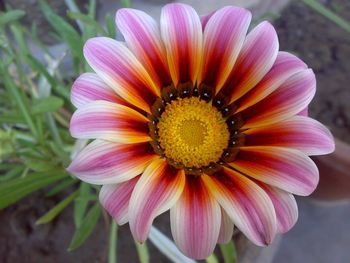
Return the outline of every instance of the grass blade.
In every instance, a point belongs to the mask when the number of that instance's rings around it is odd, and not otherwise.
[[[116,27],[115,22],[111,15],[109,14],[107,14],[105,18],[107,30],[108,32],[108,36],[111,38],[115,39],[116,37]]]
[[[68,251],[71,251],[77,248],[82,245],[87,238],[91,235],[100,217],[101,213],[101,209],[99,203],[96,203],[89,211],[83,221],[74,234],[68,249]]]
[[[54,112],[61,108],[63,106],[64,102],[61,98],[54,96],[51,96],[47,97],[40,99],[34,101],[34,105],[31,108],[31,113],[34,114],[40,114],[50,112]]]
[[[228,242],[230,243],[224,244],[220,244],[220,249],[223,256],[224,260],[225,263],[236,263],[237,261],[237,255],[235,245],[233,241]]]
[[[69,18],[77,20],[96,29],[99,33],[105,36],[107,35],[107,33],[101,25],[93,18],[92,18],[88,15],[76,12],[70,12],[70,11],[67,13]]]
[[[7,24],[17,20],[21,18],[25,15],[25,12],[22,10],[12,10],[5,13],[0,13],[0,27],[2,27]]]
[[[20,92],[19,88],[17,87],[4,68],[4,67],[5,66],[0,63],[0,68],[1,78],[3,79],[5,86],[8,90],[9,93],[11,94],[12,98],[16,103],[21,114],[25,120],[30,129],[36,138],[38,136],[38,132],[36,127],[30,114],[28,113],[30,112],[28,106],[25,101],[22,94]]]
[[[112,221],[110,227],[109,245],[108,254],[108,263],[117,263],[117,233],[118,227],[115,221],[115,220],[112,219]]]
[[[78,181],[71,179],[73,178],[68,177],[68,178],[59,183],[49,191],[46,194],[47,197],[50,197],[58,193],[63,190],[68,188],[70,186],[76,183]]]
[[[350,33],[350,23],[338,15],[327,8],[317,1],[315,0],[302,0],[303,2],[312,8],[316,11],[330,20],[349,33]]]
[[[83,51],[83,43],[81,38],[77,31],[66,21],[61,17],[55,14],[48,4],[43,0],[39,0],[39,3],[40,7],[44,14],[46,18],[51,25],[69,46],[72,54],[75,58],[82,60],[84,59],[83,56],[82,49]]]
[[[77,191],[74,192],[66,198],[64,199],[51,209],[44,215],[37,220],[36,223],[37,225],[42,224],[48,223],[50,222],[56,217],[78,196],[79,192]]]
[[[139,242],[135,241],[135,244],[137,251],[140,263],[149,263],[149,253],[148,248],[146,243],[140,244]]]
[[[29,174],[24,177],[18,178],[5,182],[0,185],[0,209],[4,208],[16,202],[31,193],[38,190],[67,176],[68,175],[61,171],[52,171],[50,172],[41,172]]]
[[[206,263],[219,263],[219,262],[216,256],[214,255],[216,254],[212,254],[207,258],[206,259]]]
[[[65,0],[65,2],[67,6],[71,12],[80,12],[80,10],[77,5],[75,1],[73,0]],[[80,30],[83,31],[84,29],[84,27],[80,21],[76,21],[78,25]]]
[[[80,184],[79,191],[79,197],[80,198],[76,199],[74,207],[74,222],[76,227],[79,227],[81,224],[86,212],[87,207],[89,202],[89,198],[88,197],[90,196],[91,188],[89,184],[81,182]]]
[[[120,0],[121,3],[123,7],[131,7],[131,0]]]
[[[10,169],[4,174],[0,176],[0,182],[4,182],[9,180],[13,178],[14,177],[18,176],[24,169],[25,168],[21,165],[15,167],[11,169]]]

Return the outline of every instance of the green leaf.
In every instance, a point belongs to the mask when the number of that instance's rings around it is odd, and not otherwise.
[[[67,22],[61,17],[55,14],[48,4],[43,0],[39,0],[39,4],[46,18],[51,25],[64,40],[69,46],[73,56],[79,59],[83,60],[83,52],[82,54],[83,47],[83,43],[82,39],[77,31]]]
[[[140,263],[149,263],[149,255],[148,248],[146,243],[140,244],[139,242],[135,241],[135,244],[137,251]]]
[[[30,54],[27,54],[26,57],[27,63],[35,70],[36,70],[44,76],[51,86],[57,93],[63,97],[68,100],[70,100],[70,96],[69,89],[67,89],[61,86],[54,77],[50,75],[45,66],[41,63],[34,57]]]
[[[80,10],[78,6],[75,1],[76,0],[65,0],[65,2],[70,11],[75,12],[80,12]],[[80,21],[76,21],[81,31],[83,31],[84,28]]]
[[[24,160],[24,162],[26,166],[34,171],[40,172],[44,172],[47,171],[52,170],[52,169],[54,165],[49,161],[51,160],[45,160],[30,158],[26,157]]]
[[[0,209],[4,208],[16,202],[22,198],[33,192],[38,190],[63,178],[68,175],[61,171],[50,171],[46,172],[42,172],[32,173],[24,177],[18,178],[5,182],[0,185]]]
[[[317,1],[315,0],[302,0],[303,2],[312,8],[316,11],[330,20],[349,33],[350,33],[350,23],[338,15],[327,8]]]
[[[12,10],[5,13],[0,13],[0,27],[1,27],[7,24],[17,20],[21,18],[25,15],[25,12],[22,10]]]
[[[16,166],[11,169],[10,169],[4,174],[0,176],[0,182],[8,181],[9,180],[13,178],[14,177],[18,176],[24,169],[25,168],[21,165],[17,165],[19,166]]]
[[[14,124],[21,123],[25,123],[25,121],[23,117],[17,114],[15,114],[7,112],[6,114],[1,113],[0,117],[0,121],[1,123]]]
[[[27,54],[26,59],[28,63],[32,68],[32,69],[37,71],[43,75],[45,77],[52,87],[56,86],[56,80],[50,75],[45,66],[34,57],[30,54]]]
[[[129,0],[120,0],[121,3],[123,7],[130,7],[131,5],[131,1]]]
[[[24,37],[23,34],[23,28],[21,27],[17,24],[14,24],[10,26],[12,32],[15,38],[19,48],[20,49],[18,55],[23,56],[29,53],[30,52],[28,46],[27,42]]]
[[[211,254],[210,256],[206,258],[206,263],[219,263],[219,262],[216,256],[214,255],[216,254]]]
[[[92,18],[95,18],[96,14],[97,1],[95,0],[90,0],[89,3],[88,11],[88,15]]]
[[[108,263],[117,263],[117,233],[118,227],[115,220],[112,220],[110,227],[109,245],[108,252]]]
[[[96,203],[89,211],[83,221],[74,234],[71,242],[69,246],[68,251],[71,251],[77,248],[82,245],[85,240],[91,235],[100,217],[101,213],[101,209],[99,203]]]
[[[63,106],[64,102],[61,98],[54,96],[50,96],[45,98],[34,101],[34,105],[31,108],[32,115],[33,114],[39,114],[49,112],[54,112],[61,108]]]
[[[78,12],[73,12],[69,11],[67,14],[71,19],[75,19],[80,21],[87,25],[88,25],[94,28],[100,33],[103,35],[107,35],[107,33],[101,25],[93,18],[88,15],[83,14]]]
[[[51,209],[44,215],[37,220],[36,223],[37,224],[43,224],[47,223],[51,221],[60,214],[63,210],[65,208],[78,196],[78,191],[76,191],[74,192],[66,198],[64,199]]]
[[[21,91],[16,85],[8,73],[5,69],[3,64],[0,63],[0,69],[1,77],[4,82],[6,88],[11,95],[19,110],[21,114],[25,120],[30,129],[34,135],[34,136],[38,136],[38,132],[36,127],[34,124],[32,117],[29,112],[29,108]]]
[[[58,128],[56,124],[55,120],[52,115],[52,114],[48,112],[48,113],[45,114],[48,126],[55,144],[56,144],[57,148],[63,151],[62,146],[63,143],[59,133]],[[65,156],[64,159],[66,159]],[[63,100],[62,103],[63,105]]]
[[[108,34],[109,37],[115,39],[116,37],[116,25],[114,20],[110,14],[108,14],[105,16],[105,20]]]
[[[56,194],[72,185],[76,183],[77,181],[69,177],[68,178],[63,180],[54,187],[49,191],[46,194],[47,197],[50,197]]]
[[[76,227],[78,227],[80,226],[85,215],[86,210],[89,202],[90,201],[88,197],[90,196],[91,191],[91,187],[89,184],[82,182],[80,183],[79,192],[79,199],[78,197],[75,201],[74,210],[74,222]]]
[[[223,256],[224,260],[225,263],[236,263],[237,261],[237,255],[235,245],[233,241],[228,242],[230,243],[224,244],[220,244],[220,249]]]

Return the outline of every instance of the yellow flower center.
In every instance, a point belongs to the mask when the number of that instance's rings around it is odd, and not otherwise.
[[[230,134],[225,120],[217,109],[210,104],[196,97],[192,97],[175,100],[166,106],[164,111],[161,116],[157,125],[160,145],[164,151],[165,156],[170,159],[187,167],[193,167],[198,168],[206,166],[213,162],[218,162],[224,150],[228,145]]]

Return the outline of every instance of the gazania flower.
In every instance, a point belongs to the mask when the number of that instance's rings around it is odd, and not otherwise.
[[[84,56],[95,73],[85,73],[76,80],[72,89],[72,102],[78,108],[72,117],[70,131],[74,138],[94,139],[73,161],[68,170],[85,182],[102,185],[100,200],[104,207],[119,224],[129,223],[134,239],[145,242],[154,218],[170,209],[172,235],[179,248],[187,255],[201,260],[211,254],[217,242],[224,243],[231,239],[234,225],[238,228],[255,244],[263,246],[271,243],[276,233],[286,232],[295,224],[298,214],[297,205],[293,195],[309,195],[315,188],[319,180],[317,167],[307,155],[329,154],[334,148],[332,136],[322,124],[306,116],[305,110],[315,93],[316,83],[313,71],[294,55],[279,51],[278,38],[272,25],[264,21],[247,33],[251,18],[250,11],[236,7],[225,7],[201,19],[191,7],[183,4],[169,4],[162,9],[160,26],[149,16],[140,10],[122,9],[117,12],[116,22],[125,39],[125,43],[104,37],[99,37],[88,40],[84,48]]]

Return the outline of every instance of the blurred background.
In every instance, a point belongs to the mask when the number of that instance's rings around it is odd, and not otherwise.
[[[86,39],[97,34],[114,37],[114,14],[117,9],[127,5],[142,10],[158,19],[162,5],[174,1],[158,0],[144,0],[123,1],[111,0],[89,1],[79,0],[72,1],[0,0],[0,10],[25,10],[7,18],[4,13],[0,13],[0,55],[1,59],[0,98],[0,197],[0,263],[111,262],[111,238],[116,238],[113,243],[117,248],[118,262],[139,262],[141,253],[152,262],[171,262],[151,242],[147,243],[147,250],[134,244],[127,224],[116,230],[105,213],[95,209],[97,189],[78,182],[67,175],[61,176],[62,169],[69,161],[69,152],[77,151],[81,147],[68,136],[67,127],[72,107],[69,103],[69,91],[71,83],[87,67],[80,59],[81,46]],[[317,78],[317,93],[309,108],[309,114],[326,125],[337,139],[337,152],[331,156],[316,159],[321,171],[321,183],[314,196],[297,199],[299,207],[299,219],[295,227],[285,235],[278,237],[270,247],[263,249],[254,246],[237,232],[234,237],[239,263],[330,263],[350,263],[350,176],[350,147],[350,23],[350,0],[321,0],[317,1],[285,0],[185,0],[180,2],[191,4],[201,16],[226,5],[235,5],[249,8],[253,13],[254,23],[264,20],[272,21],[280,39],[280,49],[296,54],[314,70]],[[154,221],[157,228],[169,235],[169,217],[167,213]],[[43,143],[36,146],[31,134],[25,132],[28,127],[32,134],[43,132]],[[77,229],[83,225],[92,234],[88,237],[80,237]],[[35,181],[18,180],[33,172],[39,178]],[[209,262],[224,262],[218,248],[216,258]],[[49,173],[53,175],[43,183],[40,177]],[[26,110],[33,114],[23,118],[18,115]],[[58,204],[62,204],[54,212],[42,218]],[[17,95],[11,90],[17,87],[22,91]],[[40,154],[29,150],[35,146]],[[51,163],[46,163],[44,157],[49,158]],[[118,31],[115,37],[121,39]],[[87,226],[81,222],[90,222]],[[68,246],[73,251],[67,252]]]

